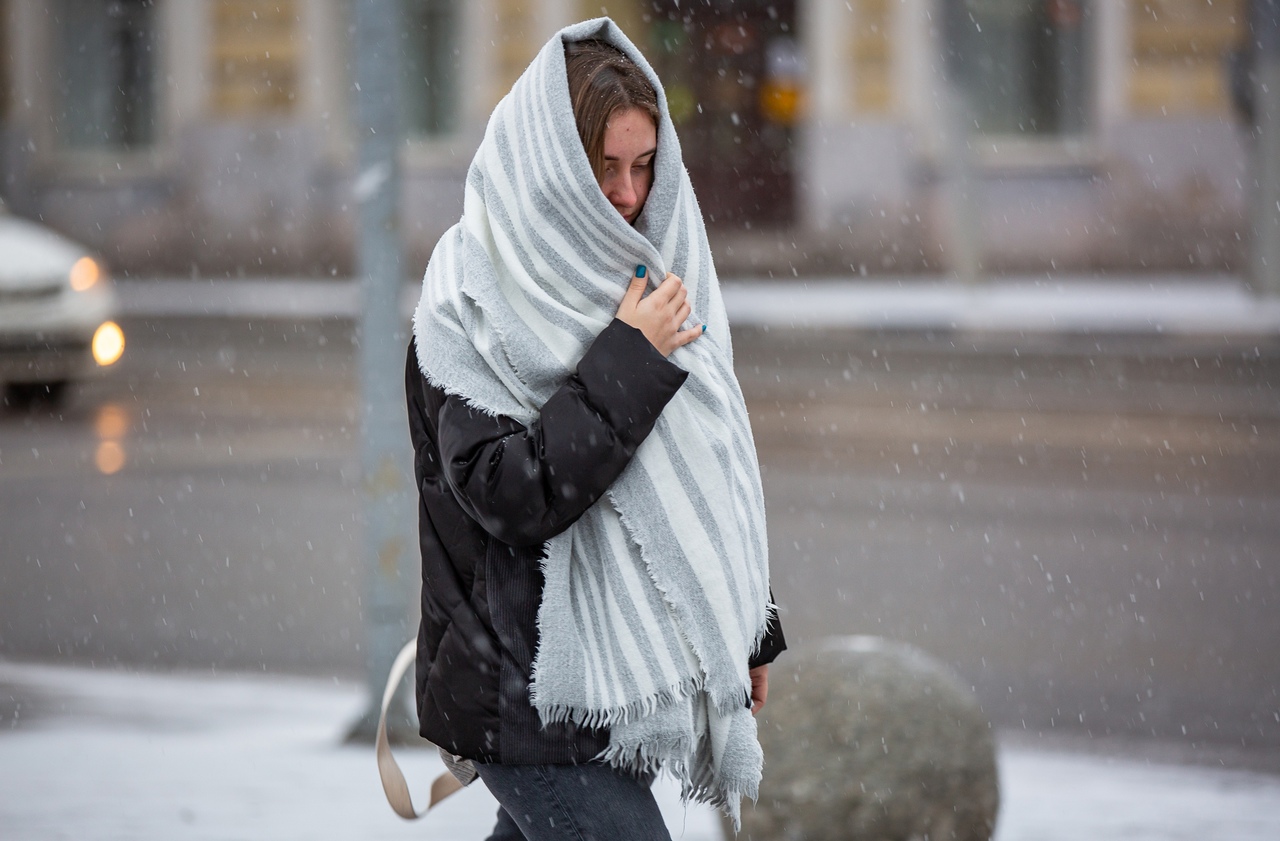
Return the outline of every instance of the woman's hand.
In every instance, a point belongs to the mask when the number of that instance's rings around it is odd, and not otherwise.
[[[751,686],[751,697],[752,703],[751,712],[754,716],[765,704],[768,692],[768,665],[763,665],[749,670]]]
[[[692,310],[687,302],[687,293],[681,277],[668,273],[662,283],[648,295],[643,295],[647,285],[644,266],[639,266],[616,314],[618,319],[642,332],[645,336],[664,357],[669,356],[675,349],[693,341],[705,332],[705,325],[681,331],[680,327]]]

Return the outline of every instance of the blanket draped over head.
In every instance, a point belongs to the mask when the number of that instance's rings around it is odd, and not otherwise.
[[[647,266],[654,286],[670,271],[683,278],[693,313],[686,325],[707,324],[707,332],[669,357],[690,375],[662,413],[653,431],[606,494],[571,527],[546,543],[531,700],[543,721],[610,727],[610,744],[600,759],[640,773],[664,768],[682,780],[685,796],[722,807],[736,822],[741,795],[756,798],[763,760],[749,706],[748,660],[764,635],[769,605],[765,512],[755,448],[742,395],[733,371],[728,325],[703,223],[657,75],[611,20],[602,18],[567,27],[550,40],[496,108],[467,176],[463,218],[441,238],[429,262],[414,322],[419,364],[429,381],[486,413],[533,424],[543,404],[564,384],[593,340],[613,319],[638,263]],[[619,48],[644,71],[658,94],[660,113],[653,187],[634,228],[611,206],[598,185],[576,130],[566,77],[565,42],[599,37]]]

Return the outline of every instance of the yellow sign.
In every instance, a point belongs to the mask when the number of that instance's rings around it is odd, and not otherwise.
[[[793,125],[801,116],[804,106],[804,92],[798,84],[790,80],[769,80],[762,85],[759,96],[760,111],[768,121],[784,125]]]

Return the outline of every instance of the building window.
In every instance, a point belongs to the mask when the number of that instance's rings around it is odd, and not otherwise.
[[[1231,62],[1242,60],[1241,48],[1246,42],[1248,4],[1240,0],[1216,3],[1211,0],[1130,0],[1128,12],[1132,59],[1130,73],[1130,104],[1134,112],[1154,116],[1182,114],[1229,114],[1231,105],[1231,83],[1247,83],[1247,70],[1237,64],[1235,79],[1231,78]]]
[[[299,52],[296,34],[300,10],[294,0],[217,0],[211,6],[213,30],[211,94],[214,111],[224,115],[234,116],[290,112],[297,100]]]
[[[456,130],[458,121],[458,66],[460,58],[457,4],[448,0],[403,0],[403,24],[404,82],[402,86],[404,130],[410,136],[430,137],[450,134]]]
[[[850,6],[856,16],[857,28],[853,38],[854,92],[857,109],[865,113],[887,114],[892,110],[893,94],[893,38],[892,28],[894,11],[887,0],[860,0]]]
[[[983,134],[1041,136],[1075,135],[1085,132],[1088,122],[1089,15],[1091,3],[1079,0],[942,0],[947,67],[964,95],[975,129]]]
[[[156,70],[157,60],[155,6],[151,0],[58,0],[55,86],[59,95],[58,130],[60,145],[74,149],[130,150],[150,146],[156,137]]]

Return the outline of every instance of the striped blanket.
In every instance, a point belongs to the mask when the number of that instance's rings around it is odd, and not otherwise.
[[[684,279],[693,313],[686,326],[707,323],[707,333],[669,357],[690,374],[626,469],[597,504],[545,547],[545,583],[530,699],[544,722],[571,721],[610,728],[611,742],[602,759],[639,772],[666,769],[682,780],[686,797],[720,806],[736,821],[741,796],[756,797],[763,760],[749,706],[748,659],[762,639],[770,606],[764,505],[755,448],[742,395],[733,371],[728,324],[703,225],[657,75],[612,21],[602,18],[567,27],[550,40],[494,111],[467,176],[463,218],[441,238],[428,264],[414,325],[421,368],[430,381],[482,411],[532,424],[544,402],[563,385],[592,341],[612,321],[637,264],[645,264],[655,286],[670,270]],[[653,188],[633,228],[601,193],[576,131],[566,80],[564,42],[599,37],[619,47],[648,75],[658,93],[661,112]]]

